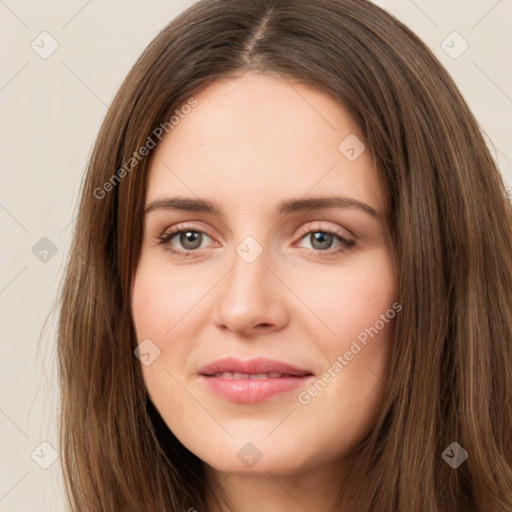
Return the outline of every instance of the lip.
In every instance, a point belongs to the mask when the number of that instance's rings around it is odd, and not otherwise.
[[[281,361],[263,358],[244,361],[231,357],[218,360],[203,367],[199,372],[200,377],[211,392],[224,399],[239,403],[251,403],[260,402],[283,393],[289,392],[301,386],[314,375],[311,371]],[[260,374],[281,374],[281,376],[264,376]],[[226,376],[225,374],[244,374],[244,376],[230,375]]]

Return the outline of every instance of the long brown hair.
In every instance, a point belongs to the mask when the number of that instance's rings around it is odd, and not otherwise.
[[[348,110],[361,129],[389,195],[389,221],[398,273],[399,300],[404,308],[397,319],[387,394],[379,419],[357,451],[350,477],[343,484],[333,481],[348,510],[360,512],[512,511],[512,210],[501,175],[487,147],[478,124],[449,75],[419,38],[387,12],[365,0],[203,0],[192,6],[161,31],[135,64],[115,97],[99,133],[86,174],[60,305],[58,349],[61,392],[61,450],[67,497],[73,512],[134,510],[152,512],[206,510],[207,488],[203,463],[173,436],[147,396],[138,359],[132,354],[137,344],[130,308],[131,285],[140,252],[149,155],[132,160],[176,110],[214,80],[238,76],[250,69],[311,85],[330,94]],[[469,456],[456,470],[441,455],[455,441]]]

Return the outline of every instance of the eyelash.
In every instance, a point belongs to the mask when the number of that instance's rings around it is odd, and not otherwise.
[[[198,253],[199,249],[191,250],[187,250],[177,249],[169,245],[169,242],[177,235],[190,231],[204,234],[210,236],[198,227],[193,225],[177,225],[169,231],[157,236],[159,245],[168,245],[164,248],[171,253],[180,257],[196,257],[194,253]],[[341,243],[340,247],[323,251],[305,248],[306,252],[321,257],[330,257],[336,254],[344,252],[347,249],[355,245],[355,241],[344,237],[334,231],[319,227],[300,230],[297,235],[300,241],[305,235],[318,232],[334,236]]]

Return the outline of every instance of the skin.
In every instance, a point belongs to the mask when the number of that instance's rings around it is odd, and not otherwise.
[[[139,343],[149,338],[161,354],[142,370],[147,391],[168,426],[185,446],[204,461],[211,480],[220,480],[234,511],[297,511],[299,504],[310,512],[328,510],[337,488],[332,484],[334,471],[349,470],[347,454],[373,427],[383,398],[395,320],[391,320],[363,347],[308,404],[299,403],[298,394],[311,385],[252,404],[233,403],[211,393],[197,374],[202,366],[223,357],[235,356],[242,360],[263,357],[280,360],[312,371],[318,378],[344,354],[364,329],[374,325],[396,300],[396,278],[387,226],[385,194],[368,148],[352,162],[337,147],[351,133],[363,140],[360,131],[342,105],[319,89],[250,71],[239,78],[218,80],[195,95],[198,105],[162,140],[152,157],[145,205],[173,196],[208,199],[221,207],[223,218],[210,213],[157,209],[146,214],[143,246],[132,289],[132,311]],[[277,204],[283,200],[325,195],[345,195],[369,205],[381,215],[375,217],[356,207],[336,207],[278,215]],[[197,243],[177,235],[165,245],[157,237],[180,224],[185,231],[198,228],[204,233]],[[249,235],[264,251],[250,264],[235,249]],[[236,455],[250,441],[263,455],[250,469]],[[335,237],[321,245],[312,236],[316,232],[333,232],[356,242],[346,247]],[[180,257],[167,249],[195,250],[194,257]]]

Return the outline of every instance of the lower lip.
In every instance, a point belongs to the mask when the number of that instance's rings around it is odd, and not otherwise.
[[[202,377],[210,391],[220,397],[233,402],[242,403],[251,403],[260,402],[278,395],[295,390],[301,386],[313,376],[295,377],[288,377],[268,379],[230,379],[203,375]]]

